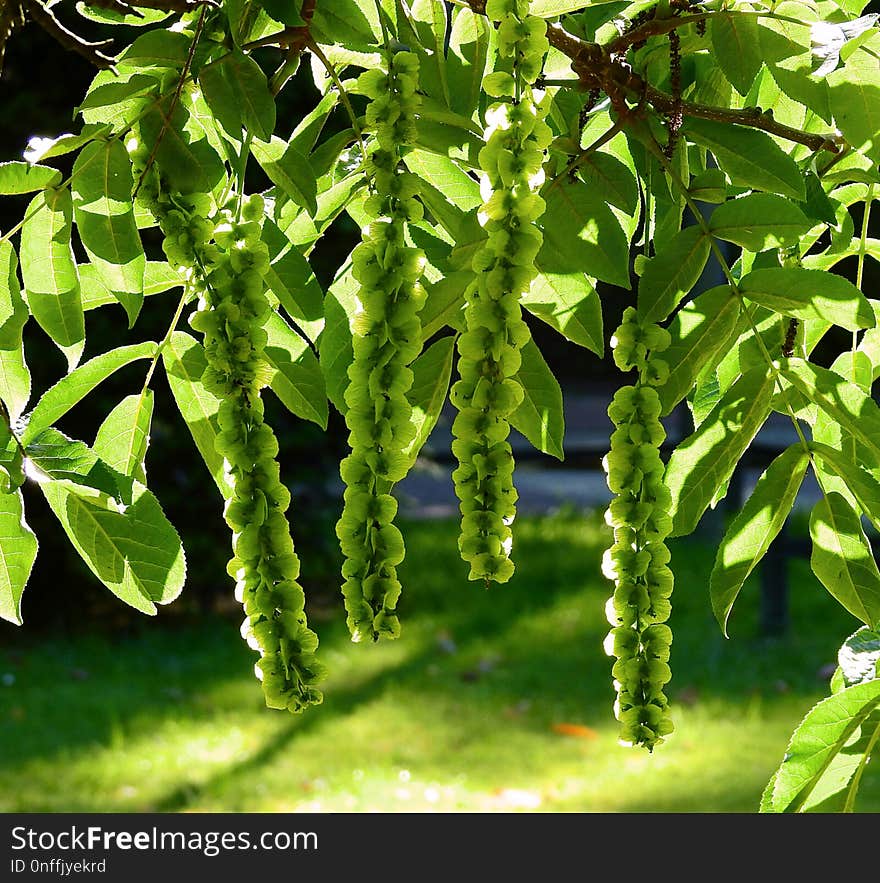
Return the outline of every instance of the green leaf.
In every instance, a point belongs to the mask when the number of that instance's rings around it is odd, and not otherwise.
[[[726,484],[740,458],[768,416],[774,387],[773,375],[764,367],[760,366],[742,375],[727,391],[694,433],[679,444],[673,452],[667,465],[665,481],[672,495],[673,536],[687,535],[694,529],[719,488]]]
[[[688,190],[693,199],[706,203],[715,204],[723,203],[727,198],[727,179],[725,174],[721,169],[710,168],[693,176],[690,186]]]
[[[328,406],[324,379],[316,356],[306,341],[290,328],[278,313],[271,312],[264,326],[268,339],[264,352],[264,357],[274,372],[269,386],[291,413],[315,423],[323,429],[327,428]]]
[[[121,368],[135,361],[154,357],[158,350],[157,343],[150,341],[121,347],[95,357],[74,370],[45,392],[29,416],[28,423],[21,436],[22,442],[25,446],[44,430],[52,425],[97,386]]]
[[[258,5],[262,7],[273,19],[291,27],[301,26],[305,24],[299,12],[298,4],[289,2],[289,0],[257,0]]]
[[[463,330],[464,326],[463,307],[466,288],[473,282],[474,276],[472,270],[456,270],[447,273],[433,283],[423,279],[422,283],[427,295],[425,304],[420,312],[420,319],[422,323],[423,337],[426,341],[444,327],[448,326],[457,330]],[[523,305],[531,309],[524,301]]]
[[[523,295],[521,303],[531,314],[541,319],[571,341],[601,356],[604,350],[603,328],[601,302],[592,279],[582,274],[569,274],[540,273],[534,279],[528,292]]]
[[[117,61],[120,66],[140,68],[146,66],[164,67],[180,70],[184,67],[190,51],[191,37],[181,32],[162,29],[154,29],[143,34],[135,39],[133,43],[122,52]]]
[[[154,405],[153,391],[147,387],[142,393],[128,396],[116,405],[98,429],[93,448],[98,457],[116,471],[144,482],[144,462],[148,446]]]
[[[416,436],[403,452],[412,465],[416,459],[435,426],[446,399],[450,381],[455,347],[455,336],[447,336],[436,341],[421,354],[412,364],[414,379],[407,396],[412,408],[411,422],[416,429]]]
[[[638,183],[634,174],[621,160],[609,153],[596,151],[591,154],[587,154],[578,166],[578,175],[591,189],[600,192],[608,204],[614,206],[629,215],[634,215],[638,209],[639,199]]]
[[[85,331],[78,273],[71,244],[72,220],[73,211],[71,194],[68,189],[43,191],[34,197],[27,210],[21,236],[21,266],[30,311],[38,323],[65,353],[71,366],[76,364],[84,346]]]
[[[858,50],[847,62],[845,66],[831,73],[827,79],[830,89],[830,103],[836,124],[848,142],[876,163],[880,161],[880,90],[878,86],[876,54]]]
[[[424,181],[428,182],[441,194],[455,206],[465,212],[479,207],[482,203],[478,182],[470,176],[448,157],[422,150],[415,149],[408,152],[404,158],[407,168]]]
[[[712,234],[719,238],[732,242],[750,251],[758,252],[768,249],[796,245],[802,236],[814,225],[795,204],[777,195],[765,193],[753,193],[724,203],[713,211],[709,224]]]
[[[140,120],[140,129],[143,142],[149,152],[155,151],[155,160],[162,169],[170,188],[184,193],[209,192],[225,174],[223,161],[208,141],[205,131],[179,101],[171,111],[173,95],[168,95],[144,113]]]
[[[22,297],[17,272],[17,258],[10,242],[0,242],[0,398],[5,404],[12,420],[17,420],[27,405],[31,387],[30,374],[25,361],[23,346],[23,330],[28,318],[28,309]]]
[[[831,370],[819,367],[801,359],[790,359],[781,363],[780,376],[793,387],[865,446],[870,453],[873,463],[880,464],[880,409],[870,396],[857,386],[847,381]]]
[[[762,65],[762,57],[757,19],[751,16],[720,13],[710,19],[711,37],[714,58],[718,63],[727,79],[740,95],[745,96],[751,87]]]
[[[670,346],[660,357],[668,364],[670,372],[666,382],[657,388],[664,414],[668,414],[692,389],[703,366],[714,360],[726,347],[735,331],[740,313],[740,301],[729,286],[723,285],[711,289],[697,297],[678,311],[668,327],[672,339]]]
[[[87,311],[110,304],[119,303],[117,299],[101,280],[95,267],[90,264],[82,264],[78,269],[80,280],[83,311]],[[144,296],[150,296],[183,286],[184,280],[166,261],[147,261],[145,265],[144,280]]]
[[[223,4],[223,10],[229,25],[229,30],[235,45],[240,46],[250,42],[279,32],[280,28],[277,20],[273,19],[261,6],[251,0],[226,0]],[[299,4],[293,3],[287,3],[291,15],[299,9]]]
[[[330,115],[340,102],[339,94],[335,89],[327,91],[315,105],[299,119],[288,142],[301,152],[307,154],[313,150],[319,137],[325,126]]]
[[[264,279],[281,305],[302,330],[312,343],[316,342],[324,326],[323,307],[324,293],[309,263],[296,246],[292,245],[272,220],[265,218],[262,237],[269,250],[271,264],[264,273]]]
[[[698,374],[695,386],[687,401],[690,409],[695,428],[699,428],[721,399],[722,390],[719,381],[717,369],[708,370],[704,369]]]
[[[725,636],[727,636],[727,622],[734,603],[745,581],[760,561],[783,526],[792,508],[809,463],[809,455],[802,445],[796,443],[776,457],[759,479],[752,493],[730,526],[718,549],[710,580],[710,593],[713,611]]]
[[[630,288],[629,269],[629,244],[618,220],[600,194],[595,192],[581,182],[560,184],[558,178],[542,192],[547,206],[541,220],[544,238],[536,263],[546,275],[586,274],[624,288]]]
[[[446,8],[452,19],[449,37],[434,29],[435,54],[446,55],[442,62],[436,57],[438,86],[450,108],[459,114],[470,117],[473,108],[478,106],[482,93],[482,78],[485,73],[492,29],[486,19],[466,8],[454,9],[448,6]],[[423,71],[428,71],[431,58],[423,62]],[[431,11],[436,13],[437,4],[429,4],[436,9]],[[423,75],[422,82],[428,78]]]
[[[529,9],[529,14],[545,18],[554,18],[557,16],[582,9],[586,5],[584,0],[532,0]],[[594,0],[593,6],[603,2],[609,3],[614,0]]]
[[[175,331],[170,340],[163,348],[162,357],[168,380],[174,399],[201,456],[224,499],[230,496],[231,490],[224,476],[223,458],[216,452],[215,439],[219,432],[217,416],[221,400],[205,388],[201,380],[207,365],[203,348],[194,338],[182,331]]]
[[[779,147],[769,135],[758,130],[703,119],[689,119],[682,130],[691,139],[712,152],[733,183],[786,196],[798,201],[805,200],[805,187],[803,177],[794,160]]]
[[[792,267],[788,268],[775,267],[755,270],[743,276],[739,286],[743,295],[755,302],[785,315],[803,319],[823,319],[851,331],[873,327],[876,323],[874,313],[867,299],[856,286],[843,277],[825,271]]]
[[[54,480],[67,480],[91,490],[97,495],[111,498],[121,505],[131,503],[134,484],[131,477],[114,470],[82,441],[71,439],[55,428],[48,428],[27,445],[28,475],[39,483]]]
[[[18,261],[12,244],[7,240],[0,242],[0,330],[13,317],[20,308],[19,303],[23,304],[17,271]]]
[[[663,321],[697,283],[707,263],[710,252],[710,242],[700,227],[695,225],[682,229],[653,257],[646,264],[638,283],[638,310],[641,320],[647,323]]]
[[[349,382],[347,370],[354,358],[353,354],[352,335],[349,317],[354,315],[358,285],[352,274],[350,260],[343,265],[328,291],[324,303],[325,325],[319,340],[319,360],[326,384],[327,395],[341,415],[345,415],[347,409],[344,394]]]
[[[265,74],[253,58],[236,48],[216,61],[204,66],[199,73],[199,80],[206,103],[226,132],[236,141],[241,141],[243,127],[261,141],[270,141],[276,125],[276,112],[275,101],[270,92]]]
[[[564,412],[562,394],[559,384],[534,341],[530,340],[521,350],[522,363],[516,378],[522,386],[525,394],[522,402],[509,418],[510,425],[524,435],[535,448],[562,461],[564,457],[563,441],[564,431]]]
[[[104,125],[113,133],[122,133],[138,120],[142,112],[155,100],[155,96],[165,88],[165,92],[171,90],[177,73],[169,67],[139,68],[130,67],[122,70],[101,70],[93,79],[81,104],[76,110],[88,127]],[[99,134],[96,138],[106,137]]]
[[[36,165],[24,162],[15,161],[11,162],[0,163],[0,195],[19,195],[59,185],[62,179],[61,172],[48,166]]]
[[[54,138],[38,137],[33,137],[29,140],[27,149],[24,153],[24,159],[30,164],[35,164],[41,160],[67,154],[74,151],[95,138],[102,137],[110,134],[111,126],[101,123],[85,124],[79,134],[65,133]]]
[[[25,464],[22,452],[5,419],[0,422],[0,494],[12,493],[24,484],[26,477],[24,471]]]
[[[140,482],[135,482],[130,505],[122,506],[89,488],[68,480],[52,480],[39,484],[43,493],[74,547],[95,575],[120,599],[141,612],[154,615],[158,604],[166,604],[177,598],[184,585],[186,568],[184,552],[178,533],[167,520],[156,498]]]
[[[805,177],[806,200],[800,205],[805,214],[816,221],[821,221],[836,227],[835,206],[824,189],[818,176],[810,170]]]
[[[104,8],[84,2],[76,2],[77,12],[85,18],[102,23],[113,25],[122,24],[132,26],[148,26],[159,22],[167,18],[170,13],[161,9],[138,8],[136,12],[128,13],[117,11],[111,8]]]
[[[849,687],[821,701],[812,709],[794,732],[781,765],[769,783],[761,802],[761,812],[802,812],[811,794],[833,762],[845,749],[859,728],[869,720],[880,704],[880,680],[874,680]]]
[[[825,471],[842,480],[845,488],[852,494],[853,499],[878,530],[880,530],[880,482],[868,471],[845,455],[842,451],[814,439],[808,443],[811,450]]]
[[[838,653],[838,662],[846,686],[868,682],[878,677],[878,665],[880,665],[880,633],[863,626],[847,639],[841,647]]]
[[[356,51],[369,51],[375,48],[378,36],[364,13],[370,6],[351,0],[333,0],[333,3],[317,3],[310,26],[310,33],[317,42],[331,44],[337,43]]]
[[[123,306],[129,318],[129,328],[134,324],[143,302],[146,259],[137,226],[131,196],[134,184],[131,166],[126,149],[119,140],[104,142],[93,142],[82,149],[73,168],[73,204],[80,239],[101,281]]]
[[[313,218],[318,212],[317,195],[317,182],[307,157],[294,147],[288,145],[279,138],[274,137],[267,143],[255,140],[251,146],[251,152],[270,180],[298,205],[307,209]]]
[[[132,74],[126,78],[116,79],[104,82],[98,77],[89,89],[84,99],[77,109],[77,112],[100,109],[109,109],[116,108],[122,103],[158,90],[161,82],[154,76],[143,74]],[[114,119],[118,115],[111,110]]]
[[[842,495],[836,492],[831,492],[818,501],[811,513],[810,532],[813,543],[811,562],[812,570],[828,591],[843,607],[870,627],[876,627],[880,619],[880,575],[858,515]]]
[[[20,489],[12,493],[0,495],[0,618],[18,625],[22,624],[20,604],[38,549],[38,540],[24,520],[23,498]]]

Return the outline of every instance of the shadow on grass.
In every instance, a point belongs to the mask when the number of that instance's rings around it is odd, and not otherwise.
[[[254,657],[238,637],[236,623],[217,618],[211,634],[198,626],[161,625],[155,620],[144,624],[133,635],[121,638],[98,634],[67,638],[31,639],[27,632],[10,626],[0,664],[9,686],[0,687],[0,732],[5,749],[0,757],[0,769],[49,752],[109,742],[128,717],[175,717],[181,709],[181,702],[252,671]],[[410,560],[402,575],[409,592],[400,605],[405,630],[402,643],[419,621],[427,621],[433,637],[440,629],[454,635],[462,657],[473,640],[489,642],[506,632],[516,620],[552,607],[561,597],[585,590],[585,580],[597,581],[599,547],[593,548],[588,568],[577,562],[538,570],[523,563],[520,585],[486,590],[455,578],[464,566],[457,558],[454,533],[450,525],[439,530],[413,524]],[[325,651],[348,645],[340,607],[329,624],[317,624]],[[538,558],[539,536],[528,536],[523,540],[522,558]],[[435,646],[402,667],[404,672],[413,672],[433,655],[443,655]],[[186,703],[187,713],[197,717],[211,717],[212,708],[197,701]],[[358,689],[343,692],[347,710],[357,704]],[[9,726],[31,730],[26,739],[16,738]],[[401,678],[401,672],[382,676],[381,684]],[[320,719],[327,713],[328,705],[314,711]],[[356,647],[352,652],[369,653],[371,647]],[[26,719],[37,720],[37,726],[27,726]]]
[[[522,521],[517,544],[518,578],[510,584],[486,590],[461,578],[453,524],[412,524],[407,528],[409,557],[400,575],[407,589],[400,607],[405,631],[393,652],[381,647],[369,663],[371,647],[350,647],[339,610],[332,621],[318,626],[326,658],[338,658],[340,671],[329,683],[324,705],[274,728],[256,749],[196,782],[181,782],[151,800],[148,808],[166,812],[185,810],[213,790],[244,779],[294,749],[298,741],[325,728],[330,737],[342,723],[387,694],[434,702],[437,708],[465,706],[472,722],[478,716],[501,721],[509,733],[547,733],[559,719],[586,722],[604,734],[614,731],[609,661],[600,648],[605,632],[604,601],[608,588],[598,571],[605,536],[596,518],[570,517]],[[212,698],[234,683],[236,691],[260,691],[248,678],[254,657],[240,642],[235,624],[218,619],[208,628],[160,629],[145,627],[133,641],[115,643],[94,637],[65,641],[18,642],[26,653],[18,662],[18,686],[0,691],[0,736],[4,745],[0,769],[10,772],[36,758],[59,759],[124,742],[126,734],[176,721],[210,721],[231,707],[227,695],[219,711]],[[767,695],[812,696],[825,691],[814,672],[847,633],[847,624],[838,630],[833,601],[806,589],[793,599],[794,634],[772,642],[754,637],[758,593],[744,591],[733,628],[739,639],[724,642],[709,612],[706,581],[714,551],[696,540],[676,543],[677,586],[675,598],[672,699],[688,694],[732,704],[728,715],[757,691]],[[725,784],[721,809],[749,800],[766,780],[765,769]],[[662,811],[688,811],[705,805],[687,788],[663,792]],[[635,792],[624,799],[627,811],[651,811],[657,803]],[[527,715],[506,715],[525,700],[532,706]],[[425,763],[442,761],[441,747],[433,748]],[[101,810],[113,811],[114,799],[101,797]],[[565,810],[563,798],[553,808]]]

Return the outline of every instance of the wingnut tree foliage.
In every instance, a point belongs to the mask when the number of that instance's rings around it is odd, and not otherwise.
[[[724,633],[737,595],[787,521],[802,482],[812,472],[821,493],[809,517],[813,572],[859,626],[843,645],[829,694],[800,724],[760,806],[767,812],[852,809],[865,766],[880,743],[880,576],[865,529],[880,528],[880,412],[871,392],[880,372],[880,302],[861,289],[867,262],[880,260],[880,243],[868,235],[873,201],[880,193],[880,29],[862,0],[369,0],[94,0],[8,0],[0,6],[0,50],[30,21],[100,69],[76,110],[75,132],[35,140],[0,165],[0,196],[18,199],[24,216],[0,237],[0,616],[16,624],[38,544],[25,518],[21,485],[33,481],[93,574],[124,602],[149,615],[178,596],[185,580],[184,548],[145,479],[155,376],[163,371],[213,483],[231,533],[229,573],[268,706],[298,712],[322,700],[319,639],[308,625],[288,489],[279,481],[278,442],[263,409],[268,389],[297,417],[326,426],[330,404],[344,416],[350,448],[340,467],[345,491],[337,532],[344,562],[339,584],[354,641],[398,638],[401,584],[396,571],[406,552],[393,489],[413,465],[448,397],[453,409],[453,477],[461,512],[461,577],[489,586],[515,579],[517,493],[510,430],[561,460],[564,418],[560,388],[529,331],[538,321],[596,355],[608,348],[622,380],[608,411],[613,427],[605,459],[613,539],[602,564],[609,584],[607,649],[621,741],[652,750],[674,731],[668,700],[675,567],[666,540],[689,534],[722,497],[740,459],[772,413],[790,421],[798,440],[774,458],[729,526],[707,581],[712,608]],[[89,311],[118,304],[121,336],[160,298],[177,300],[162,340],[117,346],[82,363]],[[65,436],[55,424],[105,379],[138,360],[145,379],[109,413],[91,443]],[[342,212],[356,221],[362,237],[324,292],[309,265],[312,251]],[[22,342],[38,326],[65,355],[69,372],[34,400]],[[280,117],[276,97],[310,79],[315,100],[300,120]],[[667,455],[662,419],[686,401],[694,429]],[[627,291],[621,323],[605,333],[602,282]],[[847,341],[828,368],[810,359],[822,338]],[[95,44],[83,19],[119,25],[117,40]]]

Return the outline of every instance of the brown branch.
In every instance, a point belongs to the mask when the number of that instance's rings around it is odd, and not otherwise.
[[[705,20],[714,14],[710,12],[696,13],[660,19],[654,18],[639,26],[618,36],[604,46],[613,54],[619,54],[625,51],[634,44],[641,43],[653,36],[662,36],[685,25]]]
[[[89,42],[68,29],[57,20],[51,10],[45,7],[37,0],[24,0],[24,10],[26,15],[37,24],[62,46],[79,54],[101,70],[112,67],[114,59],[100,52],[99,48],[109,44],[113,41]]]
[[[310,39],[310,33],[309,29],[315,10],[316,0],[303,0],[299,15],[305,24],[296,29],[289,39],[287,49],[281,63],[270,79],[270,89],[274,97],[278,94],[298,68],[300,58]]]
[[[749,107],[741,109],[727,109],[714,106],[682,101],[681,110],[684,116],[711,120],[759,129],[787,140],[805,145],[815,152],[824,150],[837,155],[845,143],[843,137],[833,134],[812,134],[783,124],[774,119],[772,111],[763,111],[757,107]],[[645,83],[644,87],[646,100],[656,109],[662,112],[671,112],[675,105],[673,98],[665,93]]]
[[[21,7],[19,0],[10,0],[7,3],[0,5],[0,74],[2,70],[7,41],[12,34],[16,27],[22,26],[25,22],[24,12]]]
[[[606,45],[585,42],[567,33],[559,24],[549,24],[547,30],[548,42],[571,59],[571,67],[580,80],[580,88],[590,91],[598,88],[607,95],[618,112],[626,113],[625,99],[638,103],[645,99],[659,114],[672,114],[679,104],[671,96],[652,86],[630,68],[627,62],[613,52],[614,41]],[[707,119],[759,129],[787,140],[805,145],[814,151],[826,151],[837,155],[845,144],[844,140],[836,134],[812,134],[780,123],[774,119],[771,112],[762,112],[759,108],[733,109],[682,101],[680,107],[683,116]],[[662,26],[666,30],[654,30],[652,34],[667,33],[682,24],[703,19],[706,15],[698,14],[694,16],[676,16],[662,20],[651,20],[641,27],[646,29],[653,25]],[[485,14],[485,0],[467,0],[469,6],[476,14]],[[629,39],[637,30],[625,36]]]

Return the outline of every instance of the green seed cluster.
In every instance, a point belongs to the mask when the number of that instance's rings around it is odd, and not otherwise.
[[[336,529],[344,557],[342,586],[352,639],[398,637],[401,627],[395,611],[401,588],[395,568],[404,558],[404,541],[394,522],[398,504],[389,490],[405,475],[409,464],[405,451],[416,435],[407,394],[414,380],[410,364],[422,350],[422,331],[418,313],[426,296],[419,283],[424,263],[423,252],[405,243],[406,223],[421,220],[424,211],[416,196],[418,179],[399,168],[403,149],[414,140],[417,109],[418,57],[402,50],[391,57],[386,70],[371,69],[359,77],[359,90],[369,98],[365,121],[374,129],[375,139],[364,162],[374,189],[364,206],[371,220],[353,254],[353,274],[359,285],[359,311],[353,331],[353,361],[348,370],[349,383],[345,395],[351,453],[341,463],[340,473],[346,486],[343,511]]]
[[[665,541],[673,525],[669,512],[672,498],[662,479],[664,468],[658,449],[666,435],[660,421],[661,403],[654,387],[662,384],[668,375],[668,365],[654,355],[668,348],[671,336],[661,326],[639,324],[635,310],[628,307],[612,340],[615,362],[622,371],[639,370],[638,382],[617,391],[607,413],[615,425],[610,450],[603,462],[610,491],[615,495],[604,517],[614,531],[614,544],[605,553],[602,572],[615,582],[615,591],[605,610],[612,628],[605,641],[606,652],[616,658],[612,671],[617,695],[614,711],[621,725],[620,737],[623,743],[644,745],[650,750],[673,729],[663,688],[672,678],[668,663],[673,632],[665,623],[670,614],[673,574],[668,565],[670,557]]]
[[[498,23],[498,58],[495,71],[484,79],[484,90],[500,99],[486,111],[485,145],[480,152],[482,206],[479,215],[488,237],[475,255],[472,264],[476,279],[466,294],[466,329],[458,341],[460,379],[454,384],[450,399],[458,410],[453,426],[453,451],[459,463],[453,474],[462,517],[459,545],[463,559],[470,564],[469,579],[504,582],[511,578],[514,568],[510,555],[517,494],[513,482],[514,460],[508,439],[510,416],[522,402],[523,392],[517,376],[521,362],[520,350],[529,340],[529,331],[522,318],[520,300],[535,276],[535,260],[543,239],[536,223],[544,211],[544,201],[534,192],[543,182],[544,151],[553,136],[533,95],[532,85],[540,74],[548,46],[545,21],[528,15],[528,0],[489,0],[485,9],[489,18]]]
[[[290,494],[280,479],[277,438],[265,421],[260,391],[272,377],[262,352],[268,339],[262,327],[271,309],[261,279],[269,263],[268,249],[260,240],[264,203],[257,194],[244,201],[238,214],[226,209],[211,216],[210,199],[204,194],[169,194],[155,175],[146,197],[164,235],[163,249],[170,264],[179,271],[198,298],[198,309],[189,320],[193,328],[203,334],[207,367],[202,378],[205,388],[222,399],[217,416],[219,430],[214,447],[224,458],[230,492],[223,513],[233,535],[233,554],[227,569],[236,583],[236,597],[243,605],[247,617],[242,626],[243,637],[261,656],[255,667],[269,707],[298,711],[322,701],[322,693],[316,687],[324,673],[314,654],[319,640],[306,624],[304,592],[298,580],[300,568],[285,513],[290,504]]]

